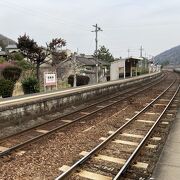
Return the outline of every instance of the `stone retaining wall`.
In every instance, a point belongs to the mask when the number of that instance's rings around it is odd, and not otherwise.
[[[160,73],[154,73],[156,74],[141,76],[143,77],[138,77],[126,80],[106,83],[102,83],[98,85],[86,86],[84,86],[80,88],[72,88],[72,91],[69,90],[65,91],[59,91],[54,95],[49,96],[49,94],[39,94],[39,98],[37,94],[32,96],[28,96],[32,99],[17,99],[14,103],[14,101],[10,99],[9,102],[4,104],[0,102],[0,127],[6,127],[10,125],[12,126],[14,124],[20,123],[23,121],[27,121],[33,118],[47,114],[53,113],[70,106],[75,105],[81,104],[87,101],[87,100],[99,98],[99,97],[108,95],[124,89],[136,84],[146,81],[148,81],[153,78],[158,78],[160,77]]]

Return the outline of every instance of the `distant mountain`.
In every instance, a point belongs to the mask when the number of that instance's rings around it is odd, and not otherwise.
[[[0,47],[4,50],[5,47],[9,45],[14,45],[17,43],[15,41],[1,34],[0,35]]]
[[[180,45],[178,46],[177,46],[166,51],[165,51],[162,53],[158,55],[154,58],[155,62],[156,63],[165,65],[169,64],[174,65],[180,65]]]

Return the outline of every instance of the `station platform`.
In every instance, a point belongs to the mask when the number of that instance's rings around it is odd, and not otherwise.
[[[128,89],[130,87],[135,87],[139,84],[144,83],[148,83],[152,81],[160,81],[164,77],[164,73],[158,72],[155,73],[147,74],[127,79],[113,81],[107,82],[91,85],[87,85],[74,88],[71,88],[63,90],[33,94],[17,97],[5,98],[2,100],[0,100],[0,127],[8,127],[13,125],[11,124],[18,124],[22,122],[27,122],[30,120],[38,118],[36,117],[41,117],[45,115],[54,113],[75,106],[84,105],[82,104],[86,103],[91,100],[95,100],[101,97],[105,97],[112,94]]]
[[[162,152],[159,160],[152,176],[150,179],[153,180],[179,180],[180,178],[180,108],[178,108],[178,112],[174,123],[169,134],[163,150]]]

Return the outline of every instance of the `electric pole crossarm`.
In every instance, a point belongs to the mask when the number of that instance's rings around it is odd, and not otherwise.
[[[143,57],[142,52],[143,54],[143,50],[144,50],[142,46],[140,48],[140,57]]]
[[[94,29],[96,30],[90,32],[95,32],[95,41],[96,45],[95,50],[95,54],[97,57],[98,43],[98,33],[99,31],[103,31],[100,27],[99,28],[97,24],[95,25],[91,25],[96,28]]]

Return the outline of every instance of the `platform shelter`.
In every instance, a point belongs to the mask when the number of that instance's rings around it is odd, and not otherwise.
[[[110,72],[110,79],[113,80],[117,80],[121,78],[123,78],[137,76],[138,72],[138,62],[143,60],[143,58],[129,57],[130,58],[120,59],[119,59],[111,63]]]

